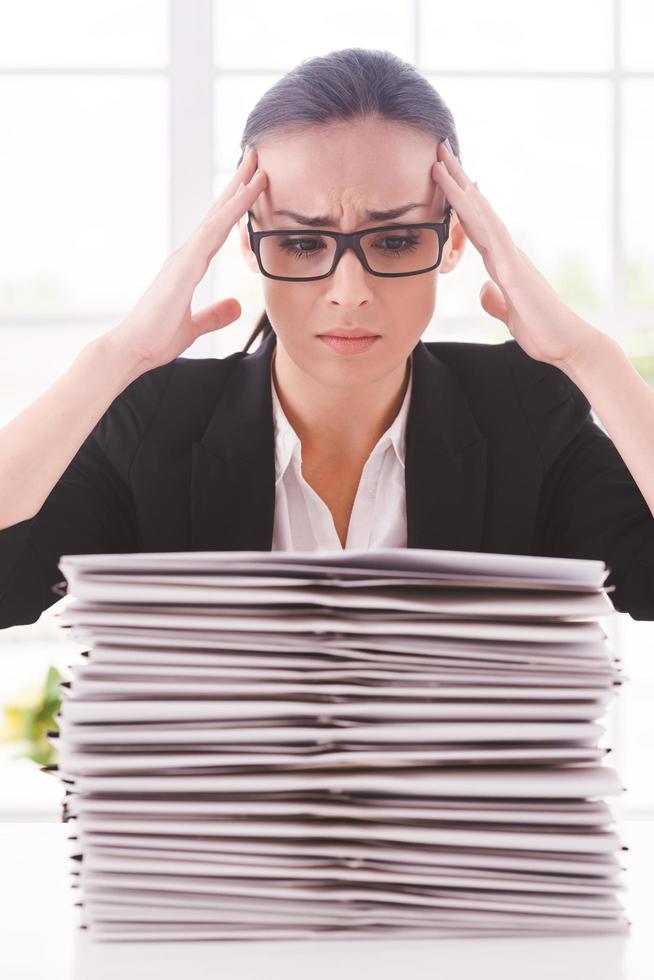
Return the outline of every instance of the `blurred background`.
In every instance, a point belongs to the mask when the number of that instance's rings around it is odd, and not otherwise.
[[[285,72],[306,58],[351,46],[391,50],[424,73],[441,94],[455,117],[463,165],[509,228],[514,239],[576,312],[617,339],[647,383],[654,385],[654,199],[650,180],[654,169],[654,4],[649,0],[554,0],[527,8],[522,0],[332,0],[322,7],[293,0],[251,0],[246,4],[207,0],[3,0],[0,9],[0,423],[5,424],[58,377],[86,343],[121,320],[147,288],[166,258],[195,228],[235,170],[244,120],[259,96]],[[50,760],[43,732],[52,726],[54,684],[82,652],[57,626],[55,604],[34,624],[0,631],[0,819],[59,820],[62,791],[56,778],[39,768]],[[607,718],[606,742],[627,790],[614,809],[626,816],[654,816],[654,786],[648,749],[654,733],[654,625],[616,613],[608,627],[628,680]],[[194,295],[194,312],[221,296],[238,296],[242,318],[219,333],[202,337],[184,356],[222,357],[242,348],[264,306],[259,277],[246,269],[234,229]],[[423,339],[501,342],[511,337],[502,324],[483,313],[477,295],[488,274],[471,244],[455,271],[439,279],[437,310]]]

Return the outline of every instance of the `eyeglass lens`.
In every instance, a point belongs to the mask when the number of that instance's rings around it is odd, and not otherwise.
[[[372,270],[381,273],[399,273],[416,272],[433,267],[437,262],[439,251],[439,238],[435,229],[423,228],[398,227],[390,231],[365,233],[360,240],[363,251]],[[264,236],[260,242],[260,256],[264,269],[272,275],[296,278],[302,278],[327,274],[332,267],[337,241],[332,237],[310,232],[286,233]]]

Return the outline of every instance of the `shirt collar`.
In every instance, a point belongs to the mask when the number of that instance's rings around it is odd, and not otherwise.
[[[273,350],[270,369],[270,376],[273,410],[273,423],[275,439],[275,479],[276,485],[283,475],[294,456],[300,469],[301,467],[301,444],[298,436],[285,415],[278,396],[273,377],[273,367],[275,355]],[[382,452],[390,442],[400,463],[405,468],[406,442],[406,427],[413,383],[413,359],[411,356],[409,380],[401,408],[392,423],[381,437],[372,453]]]

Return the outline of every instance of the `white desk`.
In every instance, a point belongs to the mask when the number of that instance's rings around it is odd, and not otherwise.
[[[368,975],[380,980],[402,977],[419,980],[592,980],[654,980],[654,917],[650,884],[654,879],[654,820],[623,821],[617,828],[629,850],[625,855],[627,892],[622,897],[632,924],[630,935],[586,938],[426,940],[333,940],[209,943],[92,943],[78,925],[79,911],[68,868],[70,823],[0,823],[0,977],[4,980],[172,980],[198,980],[211,977],[224,980],[354,980]]]

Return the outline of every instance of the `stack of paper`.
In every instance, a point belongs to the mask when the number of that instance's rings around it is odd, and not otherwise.
[[[367,935],[457,935],[587,933],[624,930],[618,836],[606,798],[621,791],[616,773],[605,765],[601,720],[621,678],[602,619],[614,611],[603,584],[609,571],[600,561],[412,549],[378,549],[373,551],[166,553],[62,556],[60,563],[69,591],[58,613],[61,625],[86,646],[84,666],[74,665],[52,741],[61,750],[58,774],[67,788],[63,817],[74,827],[71,866],[80,890],[82,922],[97,939],[211,939]]]

